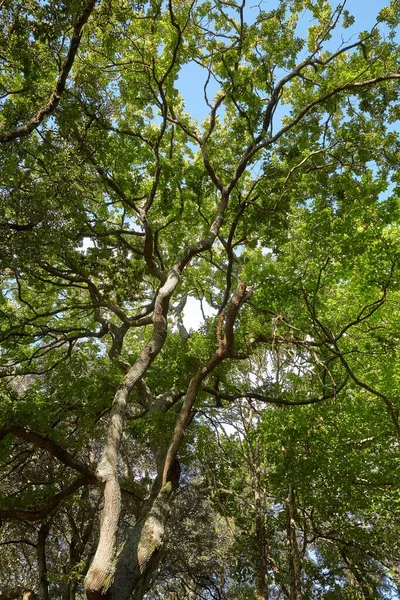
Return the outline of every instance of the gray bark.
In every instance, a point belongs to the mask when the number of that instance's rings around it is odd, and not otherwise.
[[[163,346],[167,333],[167,317],[169,300],[179,281],[179,274],[173,268],[169,273],[164,284],[159,290],[155,304],[153,323],[153,334],[148,344],[144,347],[136,361],[128,371],[122,384],[115,395],[112,408],[107,438],[101,459],[96,472],[97,477],[104,483],[104,505],[100,522],[100,536],[96,552],[85,580],[85,586],[88,600],[93,600],[107,597],[107,591],[111,584],[115,567],[114,564],[118,526],[121,509],[121,493],[118,478],[118,455],[125,417],[126,407],[129,394],[136,384],[146,371]]]
[[[159,478],[155,481],[153,494],[143,506],[142,513],[126,540],[118,558],[114,580],[110,589],[110,600],[141,600],[149,587],[158,567],[164,540],[166,523],[170,515],[173,495],[179,484],[180,466],[176,460],[169,474],[167,483],[159,490]]]
[[[167,273],[157,274],[164,282],[158,291],[154,307],[152,336],[148,344],[144,347],[135,363],[127,371],[124,382],[115,395],[112,407],[107,437],[96,475],[104,485],[104,505],[100,521],[100,536],[95,555],[85,579],[86,596],[88,600],[99,600],[110,597],[109,589],[113,580],[115,568],[116,540],[121,509],[121,493],[118,478],[118,456],[129,394],[145,373],[162,348],[167,335],[167,318],[170,299],[179,282],[180,276],[193,257],[211,248],[221,227],[230,192],[218,183],[218,188],[221,192],[221,198],[215,218],[207,235],[200,241],[187,248],[176,265]],[[168,473],[174,462],[182,436],[182,424],[186,422],[186,415],[190,402],[184,402],[165,462],[162,481],[162,490],[167,489]],[[225,350],[231,347],[233,340],[233,323],[238,309],[244,298],[244,294],[236,301],[236,297],[227,313],[226,336],[222,341]],[[149,237],[146,233],[145,252],[146,261],[151,273],[152,265],[151,248],[147,258]],[[206,150],[202,148],[206,168],[215,179],[211,165],[207,161]],[[246,288],[242,284],[238,287],[245,293]],[[145,225],[147,221],[146,211],[143,216]]]

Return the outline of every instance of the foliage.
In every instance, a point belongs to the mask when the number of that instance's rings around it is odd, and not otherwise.
[[[42,598],[119,598],[219,599],[256,598],[399,598],[399,338],[399,162],[398,107],[400,3],[392,0],[369,31],[356,32],[351,2],[331,5],[325,0],[280,0],[275,7],[217,0],[160,2],[2,0],[1,9],[0,134],[1,193],[0,218],[0,377],[1,536],[0,543],[0,598],[23,595],[23,586]],[[185,78],[203,79],[202,114],[185,106]],[[183,325],[193,300],[212,311],[197,330]]]

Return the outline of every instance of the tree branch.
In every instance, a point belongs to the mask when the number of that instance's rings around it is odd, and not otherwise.
[[[191,418],[192,409],[202,382],[224,359],[232,356],[234,349],[234,343],[233,328],[238,313],[241,306],[248,296],[248,290],[244,283],[240,282],[226,311],[224,335],[218,334],[218,345],[217,349],[204,366],[200,368],[190,381],[181,409],[176,420],[174,430],[164,463],[161,486],[164,487],[169,479],[169,472],[173,465],[186,430]],[[221,317],[224,315],[220,314],[220,323],[222,322]]]
[[[93,10],[97,0],[88,0],[74,27],[67,56],[60,73],[54,90],[47,104],[41,107],[37,113],[25,124],[14,128],[9,131],[0,131],[0,143],[4,143],[19,138],[29,135],[35,129],[40,125],[44,118],[50,115],[56,110],[66,86],[66,82],[75,59],[78,50],[82,35],[82,31]]]

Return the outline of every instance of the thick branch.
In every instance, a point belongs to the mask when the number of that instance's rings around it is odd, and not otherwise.
[[[0,430],[0,440],[9,433],[34,444],[35,446],[43,449],[50,453],[67,466],[79,472],[87,478],[89,483],[97,483],[97,479],[93,471],[85,465],[82,464],[66,450],[48,438],[43,436],[38,433],[20,426],[16,425],[7,429],[2,427]]]
[[[7,132],[0,132],[0,143],[4,143],[18,138],[26,136],[39,126],[45,117],[51,114],[56,110],[66,86],[66,82],[74,62],[78,50],[82,35],[82,31],[92,12],[97,0],[88,0],[81,14],[75,24],[67,56],[60,73],[54,90],[50,97],[48,103],[41,108],[32,119],[25,124],[14,128]]]
[[[333,398],[344,388],[349,378],[348,374],[343,381],[331,390],[320,396],[316,396],[302,400],[288,400],[278,397],[273,397],[255,392],[240,392],[231,394],[225,393],[207,386],[203,386],[203,390],[220,400],[225,400],[231,402],[235,401],[235,400],[244,398],[257,400],[265,403],[278,405],[281,406],[298,406],[314,404]]]
[[[225,359],[233,355],[234,345],[233,328],[239,310],[247,295],[247,289],[245,284],[240,282],[231,302],[226,311],[225,326],[225,331],[224,336],[219,339],[218,348],[203,367],[200,368],[190,381],[181,409],[177,417],[173,434],[166,456],[164,464],[162,480],[162,488],[168,481],[169,472],[176,458],[178,451],[191,417],[193,406],[202,383],[211,372]]]
[[[0,594],[0,600],[13,600],[17,598],[21,598],[23,600],[36,600],[36,594],[31,590],[22,588],[20,589],[16,589],[5,592]]]
[[[0,225],[0,230],[4,230],[21,231],[26,231],[31,230],[35,227],[34,223],[21,224],[6,222],[1,222]],[[0,140],[1,142],[1,138],[0,136]],[[1,132],[0,135],[1,137]]]
[[[56,494],[41,508],[31,510],[7,509],[0,510],[0,519],[9,519],[27,521],[40,521],[42,520],[55,510],[62,500],[72,495],[81,487],[90,483],[90,481],[85,477],[81,477],[76,480],[66,487],[60,492]]]

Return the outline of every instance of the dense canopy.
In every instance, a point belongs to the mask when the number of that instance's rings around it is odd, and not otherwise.
[[[0,5],[0,265],[0,600],[16,598],[48,600],[108,599],[225,600],[375,599],[400,598],[399,382],[400,300],[399,91],[400,87],[399,0],[376,9],[367,30],[351,15],[357,0],[329,3],[325,0],[148,0],[1,0]]]

